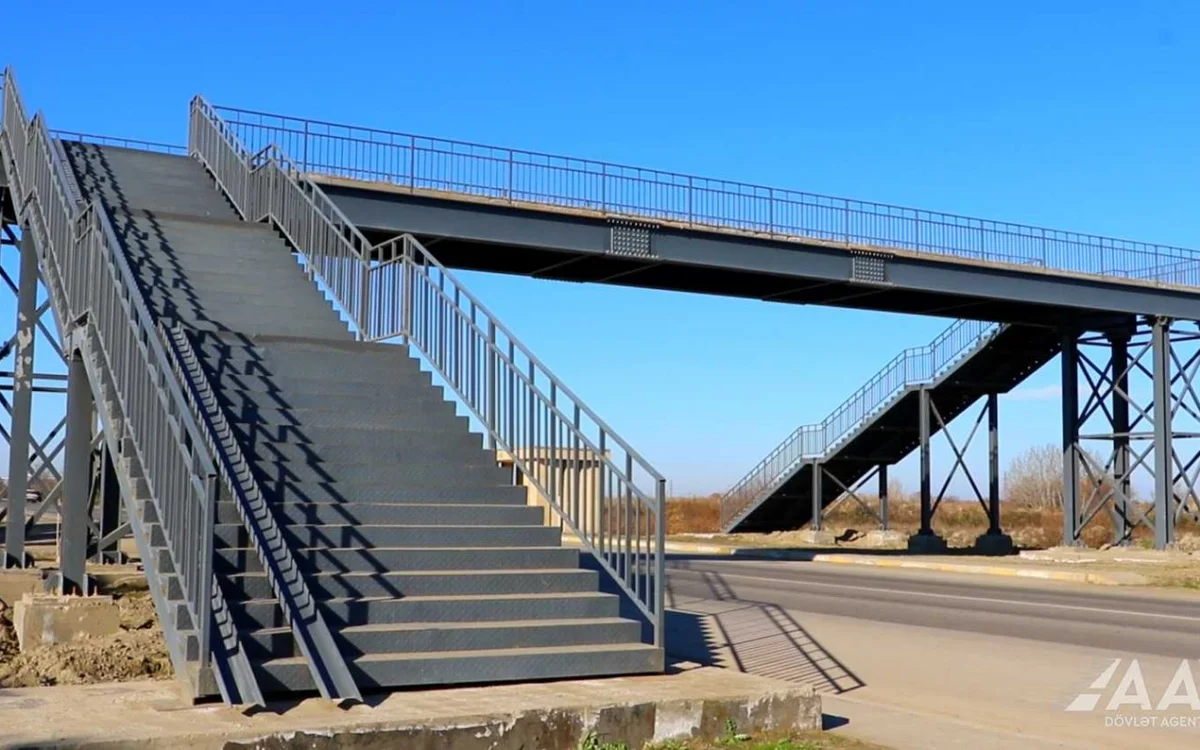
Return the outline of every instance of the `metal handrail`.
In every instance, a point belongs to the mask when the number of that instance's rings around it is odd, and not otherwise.
[[[579,540],[583,542],[655,626],[656,643],[662,645],[665,589],[654,582],[664,580],[665,479],[564,385],[441,264],[410,234],[395,239],[394,260],[371,268],[371,298],[381,300],[388,315],[394,312],[388,301],[400,301],[403,335],[438,372],[482,425],[495,446],[506,453]]]
[[[44,254],[44,277],[61,319],[71,328],[84,327],[97,343],[96,353],[114,374],[112,399],[121,413],[121,436],[133,447],[165,538],[186,606],[197,634],[200,666],[209,665],[213,604],[213,534],[218,486],[215,468],[176,381],[165,376],[171,366],[105,209],[96,202],[78,209],[67,186],[67,171],[39,115],[26,125],[20,95],[11,69],[4,75],[4,106],[0,150],[7,152],[17,199]]]
[[[293,157],[303,172],[390,183],[411,189],[453,192],[508,204],[542,204],[674,222],[690,228],[736,230],[786,240],[809,240],[937,254],[1067,272],[1133,279],[1157,284],[1200,285],[1200,251],[885,204],[556,155],[285,116],[228,107],[216,107],[229,129],[253,150],[274,143]],[[1178,261],[1189,263],[1168,280],[1145,278],[1147,270]]]
[[[189,142],[192,152],[211,171],[220,187],[248,220],[269,220],[281,229],[355,327],[359,339],[374,341],[400,337],[415,348],[472,412],[496,447],[504,450],[567,525],[654,625],[656,642],[661,644],[665,629],[663,536],[665,532],[665,479],[540,362],[416,240],[406,235],[372,246],[319,187],[274,143],[262,143],[251,153],[210,105],[198,96],[193,101]],[[593,475],[583,471],[586,466],[598,469]]]
[[[187,155],[187,146],[157,142],[130,138],[102,135],[57,129],[52,129],[49,134],[53,139],[72,141],[97,145],[110,146],[177,155]]]
[[[970,351],[983,345],[1003,328],[1000,324],[970,320],[957,320],[926,346],[906,349],[894,358],[821,422],[799,427],[779,444],[724,494],[721,500],[721,526],[726,528],[756,504],[757,500],[772,492],[793,473],[801,462],[827,457],[862,425],[908,388],[932,383]]]
[[[172,350],[175,373],[186,386],[189,403],[199,416],[204,428],[204,438],[212,454],[219,459],[219,467],[236,503],[251,544],[261,559],[266,575],[296,642],[306,661],[314,682],[323,697],[340,701],[361,702],[362,698],[347,665],[303,576],[297,575],[298,565],[287,544],[277,544],[284,535],[217,399],[217,393],[203,369],[200,358],[183,326],[174,324],[163,328],[163,337]]]

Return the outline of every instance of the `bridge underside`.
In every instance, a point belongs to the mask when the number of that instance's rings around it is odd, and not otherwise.
[[[1200,296],[1191,290],[1096,276],[1059,273],[995,262],[970,261],[931,254],[873,250],[830,243],[774,240],[741,233],[687,229],[665,224],[629,222],[568,210],[517,207],[455,197],[415,194],[394,187],[314,176],[347,215],[374,242],[406,231],[426,240],[446,266],[567,281],[607,283],[635,287],[730,296],[798,304],[811,304],[1046,326],[1104,327],[1131,314],[1200,319]]]

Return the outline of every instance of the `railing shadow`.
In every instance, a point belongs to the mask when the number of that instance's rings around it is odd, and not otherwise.
[[[786,681],[813,685],[818,692],[842,694],[864,687],[865,683],[845,664],[830,652],[785,609],[773,604],[739,600],[719,573],[706,572],[701,575],[710,595],[704,597],[677,594],[669,581],[667,592],[668,661],[675,668],[685,668],[689,664],[716,666]]]

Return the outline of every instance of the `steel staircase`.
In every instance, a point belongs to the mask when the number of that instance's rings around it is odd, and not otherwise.
[[[5,77],[0,151],[17,213],[33,238],[64,337],[85,361],[105,436],[120,462],[121,485],[177,674],[195,697],[220,694],[231,703],[261,703],[264,695],[316,690],[334,700],[356,700],[367,689],[655,672],[663,669],[662,478],[541,364],[415,240],[404,235],[373,248],[276,149],[249,156],[202,100],[193,102],[190,157],[51,139],[40,117],[27,121],[11,70]],[[504,449],[620,593],[602,593],[598,572],[581,567],[580,550],[568,546],[496,459]],[[436,374],[485,435],[487,446],[433,378]],[[583,474],[580,455],[597,467]]]
[[[721,526],[724,531],[773,531],[799,528],[812,520],[813,464],[819,462],[837,481],[821,482],[822,508],[830,504],[877,466],[895,464],[919,446],[919,391],[927,388],[946,425],[987,393],[1006,393],[1059,353],[1060,335],[1049,329],[1018,325],[1002,325],[959,319],[926,346],[903,351],[819,424],[800,426],[721,497]],[[941,426],[935,423],[930,427],[935,434]]]

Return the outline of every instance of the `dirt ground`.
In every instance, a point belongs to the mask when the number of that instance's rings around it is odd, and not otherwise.
[[[46,645],[24,654],[19,653],[17,639],[11,622],[12,612],[0,604],[0,688],[9,688],[113,682],[141,679],[169,679],[172,675],[172,667],[162,634],[157,625],[153,604],[147,592],[130,592],[118,595],[117,602],[120,611],[121,631],[110,636],[82,639],[68,643]]]

